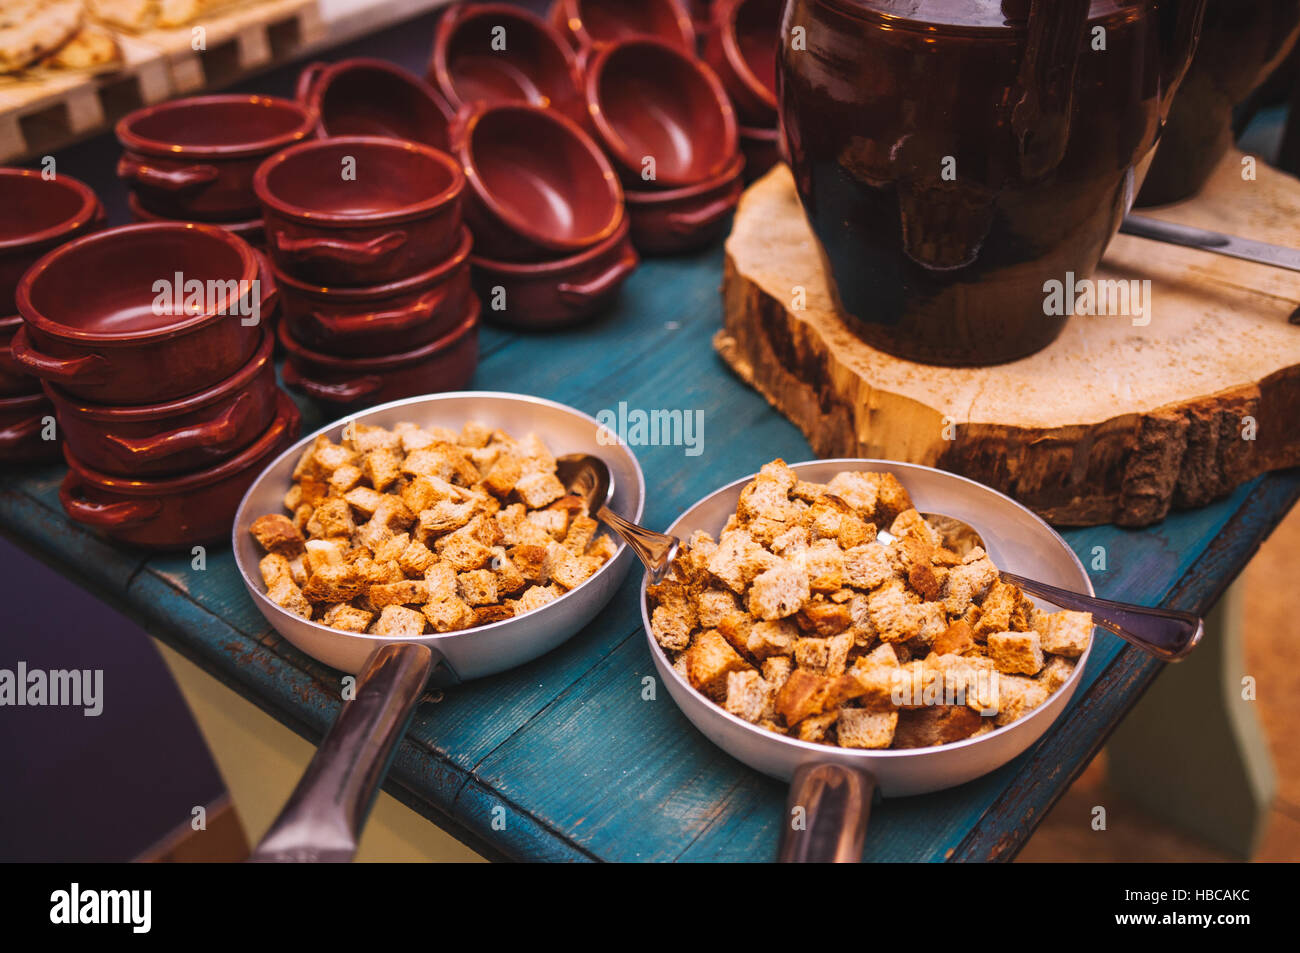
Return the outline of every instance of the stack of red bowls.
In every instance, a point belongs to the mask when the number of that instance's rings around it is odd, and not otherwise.
[[[335,408],[356,408],[431,392],[460,389],[468,384],[476,368],[480,305],[471,288],[469,264],[472,241],[461,212],[466,179],[457,162],[446,153],[415,141],[375,136],[337,136],[299,144],[279,152],[258,168],[253,184],[261,206],[281,307],[279,339],[288,354],[283,378],[290,387]]]
[[[60,246],[35,263],[18,283],[17,304],[23,323],[12,340],[11,357],[23,370],[40,377],[56,412],[69,470],[60,495],[68,516],[123,541],[151,548],[184,548],[224,540],[242,494],[265,465],[296,439],[302,420],[291,400],[276,386],[271,337],[260,317],[273,305],[274,292],[262,287],[260,259],[249,245],[227,230],[205,224],[143,223],[97,232]]]
[[[675,254],[708,245],[722,236],[743,189],[744,159],[738,149],[738,128],[731,102],[720,80],[708,66],[678,44],[640,35],[595,47],[586,58],[585,96],[596,135],[617,168],[624,183],[634,245],[645,254]]]
[[[23,323],[17,311],[16,294],[20,279],[30,266],[51,249],[102,228],[106,220],[102,205],[90,187],[69,176],[15,168],[0,168],[0,462],[34,462],[59,460],[59,440],[45,439],[52,434],[57,437],[57,427],[49,427],[55,410],[42,391],[40,380],[12,359],[11,343]]]
[[[705,58],[722,80],[732,100],[740,125],[740,144],[746,158],[746,180],[753,181],[783,159],[776,92],[776,58],[779,46],[783,0],[717,0],[713,7],[705,42]]]
[[[115,132],[124,152],[117,167],[118,176],[130,187],[129,206],[136,221],[172,221],[213,223],[227,229],[258,248],[263,244],[263,224],[252,182],[255,171],[266,158],[289,146],[314,136],[318,117],[306,106],[289,100],[257,95],[226,94],[177,99],[136,110],[119,121]]]
[[[677,46],[688,53],[695,54],[697,44],[696,11],[678,0],[553,0],[550,10],[550,22],[581,52],[634,36],[656,37]]]

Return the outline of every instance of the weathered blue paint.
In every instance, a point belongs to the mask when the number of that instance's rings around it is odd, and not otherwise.
[[[770,860],[773,854],[785,791],[713,747],[689,725],[660,686],[656,700],[643,700],[643,678],[654,674],[640,628],[635,579],[630,579],[601,616],[563,648],[521,669],[459,688],[421,706],[394,763],[388,789],[434,822],[504,856],[542,860]],[[664,527],[696,499],[778,455],[792,461],[812,456],[800,433],[730,374],[709,345],[720,321],[720,248],[692,258],[649,262],[631,280],[616,311],[583,328],[542,336],[487,330],[475,386],[539,394],[594,413],[626,401],[631,408],[704,410],[704,453],[688,458],[680,447],[637,448],[651,492],[645,520]],[[206,572],[195,572],[188,556],[151,556],[116,546],[66,522],[56,500],[61,467],[6,473],[0,500],[2,529],[142,622],[150,631],[305,737],[317,741],[337,712],[339,675],[308,659],[273,634],[245,595],[227,550],[209,552]],[[999,772],[955,790],[879,804],[874,811],[866,858],[876,860],[1002,859],[1011,856],[1159,669],[1104,636],[1071,712],[1036,748]],[[1069,541],[1088,565],[1095,545],[1105,547],[1109,569],[1093,574],[1100,593],[1150,603],[1173,597],[1184,606],[1206,609],[1300,493],[1300,474],[1265,476],[1214,506],[1173,516],[1161,526],[1139,532],[1106,527],[1069,531]],[[308,407],[307,427],[322,422],[318,412]]]

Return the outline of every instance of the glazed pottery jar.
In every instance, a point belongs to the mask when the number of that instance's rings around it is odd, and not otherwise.
[[[1208,0],[1203,28],[1195,56],[1170,113],[1158,151],[1137,204],[1146,206],[1172,203],[1197,193],[1233,144],[1233,111],[1280,66],[1295,46],[1300,32],[1300,3],[1295,0]]]
[[[823,252],[839,303],[857,332],[873,346],[908,359],[952,366],[1012,361],[1047,346],[1069,318],[1048,305],[1048,283],[1089,278],[1141,184],[1157,142],[1160,126],[1194,51],[1205,0],[809,0],[787,0],[778,68],[781,117],[797,188]]]

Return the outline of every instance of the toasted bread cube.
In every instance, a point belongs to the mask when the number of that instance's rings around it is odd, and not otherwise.
[[[507,550],[510,559],[527,581],[542,584],[548,581],[547,568],[547,551],[544,545],[521,544]]]
[[[965,706],[927,706],[900,711],[892,746],[897,749],[908,749],[948,744],[971,736],[982,728],[984,720],[979,714]]]
[[[433,563],[425,572],[425,582],[428,592],[428,601],[433,602],[456,597],[458,592],[456,571],[450,563],[441,561]]]
[[[423,576],[438,558],[427,546],[417,540],[411,540],[398,558],[399,565],[405,574],[409,576]]]
[[[281,577],[276,581],[275,585],[268,587],[267,597],[277,605],[286,610],[307,619],[311,619],[312,609],[311,604],[302,591],[289,577]]]
[[[724,616],[715,628],[734,649],[744,657],[748,657],[748,642],[754,622],[751,616],[743,611],[734,611]]]
[[[444,633],[462,630],[474,624],[474,613],[471,607],[457,597],[453,596],[430,601],[422,609],[424,617],[436,632]]]
[[[1086,651],[1090,642],[1093,628],[1093,620],[1091,614],[1086,612],[1062,611],[1050,614],[1039,614],[1035,619],[1035,628],[1040,633],[1043,651],[1056,655],[1072,658],[1078,658]]]
[[[491,605],[472,607],[473,617],[472,626],[483,626],[511,618],[516,614],[511,606],[504,604],[491,604]]]
[[[845,584],[861,590],[872,590],[895,578],[896,573],[889,559],[887,549],[881,544],[873,541],[847,550],[844,555],[843,577]]]
[[[727,687],[728,673],[748,670],[752,668],[716,630],[706,630],[699,635],[687,651],[687,675],[690,682],[697,690],[716,700],[724,698]]]
[[[308,536],[312,538],[349,537],[354,533],[356,528],[350,505],[343,499],[337,498],[324,501],[316,508],[306,527]]]
[[[443,501],[461,502],[460,489],[443,480],[428,476],[418,476],[408,481],[401,489],[400,495],[405,505],[414,513],[418,514]]]
[[[1043,669],[1038,673],[1037,680],[1042,687],[1050,694],[1056,691],[1068,681],[1077,663],[1071,659],[1055,655],[1050,657]]]
[[[292,474],[292,479],[299,482],[308,478],[314,478],[322,476],[315,455],[316,450],[323,445],[331,443],[328,437],[322,433],[312,444],[306,448],[299,458]]]
[[[839,710],[834,710],[815,715],[802,720],[798,725],[796,735],[800,740],[820,743],[826,741],[831,727],[835,725],[839,717]]]
[[[883,666],[889,668],[899,668],[900,664],[894,645],[887,643],[882,643],[868,653],[858,658],[855,662],[855,667]]]
[[[617,552],[618,544],[610,535],[604,534],[595,537],[589,545],[586,554],[599,560],[603,563],[607,562],[614,558]]]
[[[369,487],[359,486],[347,491],[344,498],[356,513],[367,520],[372,517],[374,513],[385,498],[385,494],[379,492]]]
[[[998,712],[994,720],[998,726],[1009,724],[1023,717],[1048,699],[1049,693],[1044,686],[1032,679],[1019,676],[1003,674],[997,680]]]
[[[418,533],[426,540],[454,531],[468,524],[477,510],[477,503],[472,500],[460,502],[448,499],[437,502],[419,513]]]
[[[516,595],[521,592],[528,583],[520,570],[509,558],[503,547],[494,547],[494,554],[489,563],[489,568],[495,577],[497,590],[500,597]]]
[[[743,594],[747,586],[761,573],[777,565],[781,560],[757,543],[751,534],[742,529],[724,532],[715,550],[707,557],[706,564],[707,570],[738,594]]]
[[[280,580],[287,579],[294,583],[294,576],[289,560],[283,556],[273,552],[267,554],[259,563],[259,570],[265,586],[269,590],[275,586]]]
[[[839,719],[837,723],[837,739],[841,747],[861,749],[884,749],[889,747],[893,741],[899,718],[898,711],[874,711],[862,708],[842,708],[839,712]]]
[[[349,602],[368,588],[368,582],[352,564],[334,565],[321,565],[313,571],[303,591],[308,600],[314,603],[326,603]]]
[[[766,659],[776,656],[790,656],[794,653],[799,631],[789,620],[757,621],[749,630],[746,646],[748,653],[758,659]]]
[[[948,654],[961,655],[977,648],[972,627],[962,619],[958,619],[947,626],[943,633],[936,637],[931,644],[931,650],[940,655]]]
[[[403,463],[403,472],[413,476],[433,476],[459,486],[472,486],[482,478],[465,450],[449,442],[438,442],[427,447],[411,451]]]
[[[516,615],[520,615],[538,609],[557,598],[560,593],[554,587],[538,586],[530,586],[519,599],[512,604]]]
[[[524,474],[524,470],[521,460],[512,453],[500,453],[485,479],[485,485],[490,492],[499,498],[504,499],[510,495]]]
[[[574,589],[593,575],[597,567],[590,561],[575,556],[561,544],[552,542],[547,551],[547,572],[551,580],[568,590]]]
[[[868,614],[878,636],[883,642],[905,642],[914,637],[920,629],[922,621],[917,597],[908,591],[900,580],[893,579],[871,592],[868,598]]]
[[[976,547],[964,557],[962,564],[951,569],[945,579],[943,592],[946,608],[950,615],[961,615],[975,602],[983,601],[999,578],[999,571],[982,548]]]
[[[800,638],[794,642],[794,657],[798,667],[816,674],[834,676],[842,675],[845,670],[848,652],[852,645],[852,636],[841,636],[833,638]]]
[[[464,534],[459,530],[437,539],[435,548],[439,555],[458,571],[463,572],[483,568],[491,559],[493,552],[491,548],[481,543],[471,535]]]
[[[496,578],[492,570],[482,569],[459,573],[457,577],[458,593],[461,599],[472,607],[492,605],[498,602]]]
[[[578,515],[572,520],[562,544],[571,551],[579,555],[585,554],[589,545],[594,538],[599,528],[599,524],[596,520],[584,515]]]
[[[571,514],[567,509],[561,508],[549,507],[542,510],[536,510],[527,513],[526,520],[546,533],[548,541],[564,539],[567,533]]]
[[[402,581],[370,586],[368,591],[370,603],[378,610],[391,605],[416,605],[426,603],[429,598],[428,586],[424,580],[402,580]]]
[[[295,482],[286,493],[283,501],[283,505],[285,509],[291,512],[295,511],[303,502],[303,490],[301,484]]]
[[[779,691],[788,679],[794,668],[792,660],[785,656],[772,656],[762,661],[762,673],[765,680],[772,686],[774,693]]]
[[[886,472],[875,474],[877,478],[877,498],[875,518],[877,523],[886,524],[892,522],[899,514],[914,507],[908,492],[894,474]]]
[[[399,453],[392,449],[383,448],[370,451],[363,456],[361,467],[364,477],[374,489],[381,492],[385,491],[396,482],[402,473],[402,459]]]
[[[277,554],[290,560],[304,552],[305,541],[298,529],[290,519],[282,515],[266,515],[255,520],[250,528],[250,532],[265,551]]]
[[[1003,632],[990,634],[987,639],[988,654],[1000,672],[1007,674],[1035,675],[1042,669],[1044,662],[1042,647],[1038,633]]]
[[[659,644],[669,651],[679,651],[688,647],[692,633],[699,623],[697,611],[686,589],[672,577],[648,589],[648,596],[654,608],[651,615],[651,630]]]
[[[735,597],[730,591],[719,589],[706,589],[695,596],[694,602],[700,625],[705,628],[716,628],[721,620],[728,615],[737,611],[738,605]]]
[[[524,506],[517,503],[504,508],[496,514],[495,520],[502,533],[506,546],[529,545],[545,547],[552,539],[551,535],[544,529],[529,519]]]
[[[869,521],[875,520],[879,490],[882,474],[847,471],[839,473],[826,485],[825,493],[839,498],[853,508],[862,519]]]
[[[314,539],[306,541],[305,550],[305,561],[308,574],[315,574],[322,566],[341,566],[345,564],[345,542],[335,539]]]
[[[396,433],[380,427],[374,427],[352,422],[344,431],[343,438],[352,448],[357,453],[363,455],[375,450],[383,449],[396,450],[400,445],[400,438]]]
[[[791,673],[777,694],[776,701],[776,709],[788,726],[793,726],[808,717],[822,713],[828,705],[832,686],[832,679],[796,667]]]
[[[771,620],[788,617],[798,612],[810,598],[811,594],[807,573],[799,566],[787,560],[781,560],[778,564],[756,576],[748,593],[748,606],[751,613],[761,620]]]
[[[331,475],[329,481],[331,487],[338,492],[345,493],[353,489],[359,484],[363,477],[361,469],[350,463],[339,467]]]
[[[401,557],[410,544],[410,535],[403,532],[391,536],[380,546],[374,550],[373,555],[376,562],[384,563],[399,562]]]
[[[973,630],[976,640],[982,642],[992,633],[1015,631],[1022,632],[1032,627],[1030,623],[1032,603],[1027,600],[1017,586],[998,580],[992,586],[981,604],[981,616]]]
[[[747,721],[756,723],[765,717],[771,717],[774,712],[774,692],[772,686],[767,683],[757,671],[749,670],[728,672],[724,707],[728,712]]]
[[[355,536],[355,541],[375,555],[392,540],[396,535],[387,523],[380,519],[378,513],[357,530]]]
[[[378,619],[374,624],[373,631],[375,635],[405,639],[416,638],[423,634],[426,626],[426,618],[422,613],[399,605],[388,605],[383,608]]]
[[[796,615],[796,620],[801,628],[808,634],[824,638],[834,636],[846,631],[852,623],[851,610],[847,604],[816,600],[806,604]]]
[[[374,618],[374,613],[357,608],[345,603],[340,603],[328,607],[322,617],[321,622],[326,625],[339,630],[361,633],[366,631]]]

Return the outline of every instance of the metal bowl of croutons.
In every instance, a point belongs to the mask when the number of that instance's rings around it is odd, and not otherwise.
[[[254,483],[240,505],[233,528],[234,555],[250,596],[274,629],[301,651],[335,668],[356,674],[385,642],[414,642],[432,647],[440,660],[440,681],[457,682],[496,673],[539,657],[581,630],[612,597],[635,557],[625,544],[591,519],[584,502],[568,492],[555,477],[555,457],[574,452],[601,456],[614,477],[610,507],[634,521],[642,517],[645,481],[635,456],[624,445],[601,441],[598,421],[563,404],[529,396],[494,392],[457,392],[396,401],[344,418],[302,439],[271,464]]]
[[[694,503],[667,531],[684,541],[670,576],[657,586],[642,582],[643,621],[652,658],[673,699],[694,725],[716,744],[757,771],[795,783],[792,806],[813,812],[808,800],[825,804],[856,789],[857,813],[839,805],[828,813],[864,823],[872,792],[901,797],[956,786],[994,770],[1029,748],[1064,711],[1084,670],[1092,642],[1092,618],[1085,613],[1055,613],[998,579],[998,570],[1017,573],[1081,593],[1094,592],[1087,572],[1067,543],[1039,517],[1012,499],[969,479],[927,467],[881,460],[846,459],[770,465]],[[939,547],[919,513],[947,514],[978,528],[987,548],[960,554]],[[942,676],[958,672],[959,698]]]

